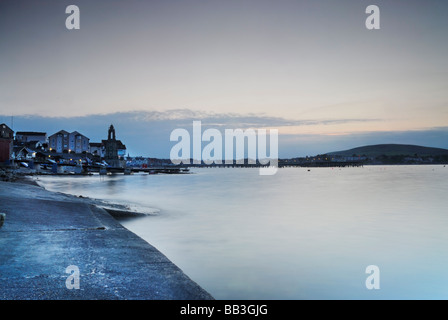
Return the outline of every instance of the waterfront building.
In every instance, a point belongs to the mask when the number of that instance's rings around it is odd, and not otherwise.
[[[62,153],[64,149],[65,150],[69,151],[69,132],[68,132],[64,130],[60,130],[60,131],[50,136],[49,137],[49,147],[50,151],[54,151],[57,153]]]
[[[54,134],[49,137],[49,150],[52,151],[54,150],[57,153],[61,153],[65,152],[69,153],[71,152],[78,153],[89,152],[89,145],[90,139],[87,137],[76,131],[70,133],[64,130],[60,130],[60,131]]]
[[[36,151],[33,150],[24,146],[14,146],[13,149],[12,158],[15,160],[30,160],[34,159],[36,155]]]
[[[126,150],[126,148],[121,141],[116,139],[116,135],[114,125],[110,125],[108,132],[108,140],[101,140],[104,147],[104,160],[112,167],[124,167],[125,163],[120,157],[119,150]],[[127,151],[124,151],[124,155],[125,153]]]
[[[1,124],[0,127],[0,163],[9,163],[10,158],[11,159],[13,144],[14,131],[5,124]]]
[[[89,145],[90,149],[90,153],[95,156],[100,156],[98,157],[104,158],[105,153],[105,149],[103,143],[90,142]]]
[[[39,142],[42,144],[47,142],[47,133],[45,132],[32,132],[18,131],[15,136],[15,140],[19,143]]]
[[[89,152],[89,145],[90,139],[76,131],[73,131],[69,136],[69,146],[70,150],[75,152],[76,153],[85,153]]]

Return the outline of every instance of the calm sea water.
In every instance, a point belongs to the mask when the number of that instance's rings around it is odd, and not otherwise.
[[[369,166],[362,168],[290,168],[280,169],[275,176],[258,176],[258,169],[196,169],[189,175],[125,175],[80,177],[41,177],[40,181],[46,189],[156,209],[157,213],[146,217],[122,221],[123,225],[149,242],[161,251],[190,277],[218,299],[448,299],[448,166]],[[366,289],[366,268],[369,264],[379,267],[380,289]]]

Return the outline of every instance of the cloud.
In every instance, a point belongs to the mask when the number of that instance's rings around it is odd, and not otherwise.
[[[173,109],[161,112],[159,111],[137,111],[112,114],[107,116],[118,115],[132,119],[135,121],[144,121],[148,122],[159,121],[170,121],[182,124],[187,124],[191,125],[191,121],[202,121],[204,126],[210,126],[236,128],[272,127],[293,126],[327,125],[336,124],[342,124],[354,122],[369,122],[380,121],[380,119],[319,119],[321,120],[312,119],[296,120],[250,113],[245,115],[233,113],[218,113],[202,111],[197,111],[189,109]]]

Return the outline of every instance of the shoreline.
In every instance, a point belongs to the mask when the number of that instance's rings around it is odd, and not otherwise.
[[[27,184],[39,187],[49,192],[61,194],[71,197],[73,197],[84,200],[90,204],[98,207],[106,211],[114,218],[119,222],[119,219],[124,218],[132,218],[143,217],[151,215],[153,213],[147,213],[136,211],[132,211],[130,207],[124,204],[116,203],[109,202],[105,200],[88,197],[79,195],[79,196],[72,194],[62,192],[58,192],[47,190],[43,184],[39,183],[37,179],[33,179],[34,176],[20,176],[13,182]]]
[[[0,181],[0,211],[6,214],[5,224],[0,228],[0,285],[0,300],[68,300],[72,299],[91,300],[135,300],[215,300],[212,296],[191,279],[162,253],[150,244],[120,224],[117,218],[136,217],[147,214],[128,211],[124,205],[105,209],[101,200],[48,191],[31,177],[21,176],[15,178],[13,182]],[[80,273],[80,290],[71,290],[65,285],[69,275],[64,272],[69,265],[78,265]]]

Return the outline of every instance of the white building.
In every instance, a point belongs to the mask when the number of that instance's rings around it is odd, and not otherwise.
[[[71,151],[75,151],[75,153],[77,153],[90,152],[90,148],[89,145],[90,139],[76,131],[73,131],[69,136],[69,147]]]
[[[96,155],[101,157],[102,158],[104,157],[105,151],[104,145],[101,143],[90,143],[90,152],[92,155]]]
[[[89,143],[90,139],[76,131],[70,133],[64,130],[62,130],[54,134],[49,137],[49,145],[50,151],[54,150],[58,153],[69,152],[81,153],[85,152],[89,152],[90,148],[89,147]]]

